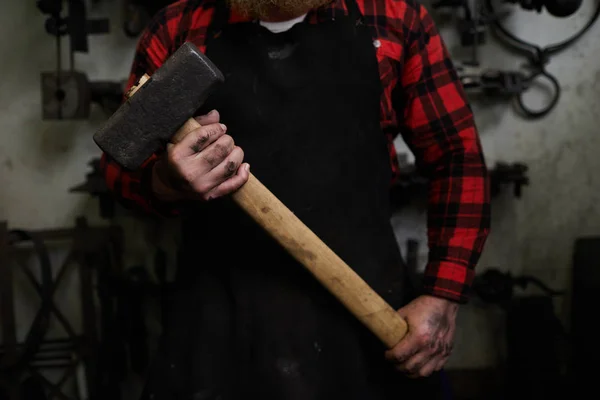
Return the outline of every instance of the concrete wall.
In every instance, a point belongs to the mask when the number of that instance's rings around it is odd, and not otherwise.
[[[531,187],[525,189],[523,199],[515,199],[508,193],[496,199],[493,206],[493,230],[479,268],[496,267],[514,272],[535,274],[556,288],[568,288],[570,263],[573,241],[577,236],[597,234],[600,230],[600,208],[597,191],[600,178],[594,173],[600,166],[600,158],[595,156],[600,147],[596,116],[600,108],[599,86],[600,76],[600,42],[596,39],[600,31],[600,25],[592,28],[576,46],[553,58],[548,68],[563,84],[563,97],[554,111],[544,119],[533,121],[521,119],[505,104],[473,104],[489,165],[497,161],[524,162],[530,166]],[[68,189],[84,180],[88,161],[99,154],[90,137],[106,117],[97,108],[88,122],[50,122],[41,120],[39,72],[55,68],[54,40],[44,31],[44,18],[35,7],[35,2],[12,1],[4,3],[0,18],[0,52],[2,59],[0,66],[0,185],[0,220],[7,220],[12,228],[34,229],[71,226],[78,215],[86,215],[95,223],[100,223],[96,202],[86,196],[68,193]],[[119,80],[127,77],[136,40],[125,37],[120,28],[120,1],[102,1],[90,14],[113,17],[113,32],[109,35],[90,38],[91,54],[76,56],[77,68],[86,72],[91,79]],[[474,303],[462,308],[455,355],[449,364],[453,367],[478,367],[492,365],[499,357],[501,313]],[[586,0],[577,15],[563,20],[516,9],[507,25],[520,35],[541,45],[561,40],[584,24],[597,1]],[[406,238],[425,240],[425,216],[421,211],[406,209],[394,216],[399,242],[403,244]],[[143,225],[124,218],[127,223],[128,241],[127,265],[143,263],[149,254],[144,251]],[[482,65],[508,69],[517,68],[523,60],[492,43],[481,50]],[[459,59],[464,51],[458,46],[452,25],[442,24],[442,17],[436,15],[451,52]],[[21,314],[26,316],[36,309],[22,299]],[[534,106],[542,98],[533,93],[528,98]],[[561,314],[566,316],[564,304],[558,304]],[[28,325],[24,316],[20,323],[23,329]]]

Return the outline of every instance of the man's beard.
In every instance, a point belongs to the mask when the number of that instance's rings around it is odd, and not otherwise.
[[[332,1],[330,0],[228,0],[231,7],[244,16],[263,19],[268,19],[274,12],[280,15],[288,16],[291,18],[297,17],[305,13],[310,9],[320,7]]]

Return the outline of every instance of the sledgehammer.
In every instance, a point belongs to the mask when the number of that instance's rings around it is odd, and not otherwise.
[[[185,43],[150,77],[146,77],[130,90],[128,98],[108,121],[94,136],[94,141],[106,154],[126,169],[136,170],[154,153],[165,147],[178,132],[201,127],[192,117],[210,95],[224,80],[223,75],[211,61],[191,43]],[[234,201],[299,262],[358,319],[389,348],[394,347],[407,334],[407,325],[403,318],[357,274],[301,221],[254,176],[250,175],[248,182],[232,195]]]

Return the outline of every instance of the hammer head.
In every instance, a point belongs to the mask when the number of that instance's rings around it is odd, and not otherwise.
[[[224,81],[223,75],[213,63],[193,44],[185,43],[167,60],[133,96],[126,100],[101,129],[94,134],[93,140],[106,154],[126,169],[134,170],[139,168],[152,154],[164,148],[178,130],[204,103],[213,90]]]

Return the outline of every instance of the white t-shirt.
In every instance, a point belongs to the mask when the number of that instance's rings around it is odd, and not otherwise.
[[[292,28],[296,24],[302,22],[306,18],[307,14],[300,16],[291,20],[279,22],[272,22],[260,21],[260,25],[266,28],[274,33],[279,33],[284,32]]]

